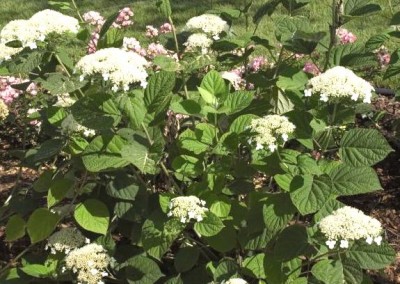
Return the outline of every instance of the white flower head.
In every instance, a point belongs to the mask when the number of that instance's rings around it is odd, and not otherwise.
[[[310,79],[308,83],[308,88],[304,91],[304,95],[307,97],[313,94],[319,94],[321,101],[327,102],[332,100],[336,102],[342,99],[348,98],[354,101],[362,100],[365,104],[371,102],[372,93],[374,89],[370,83],[359,77],[352,71],[342,66],[336,66],[317,76]]]
[[[53,33],[57,34],[72,33],[77,33],[79,29],[79,23],[77,19],[49,9],[34,14],[29,20],[15,20],[8,23],[0,32],[0,42],[5,43],[16,40],[20,41],[23,47],[28,47],[32,49],[38,48],[37,47],[36,41],[44,41],[49,34]]]
[[[195,33],[191,35],[190,35],[187,40],[184,44],[187,48],[187,50],[189,50],[193,51],[199,49],[201,50],[202,54],[207,54],[209,49],[213,42],[205,33]]]
[[[190,220],[195,220],[199,222],[203,220],[203,215],[209,210],[205,206],[205,202],[197,197],[195,196],[182,196],[171,199],[169,206],[170,211],[167,214],[167,216],[172,217],[179,218],[182,223],[190,222]]]
[[[23,49],[21,48],[14,48],[6,46],[5,43],[1,43],[0,41],[0,64],[4,61],[10,60],[12,56],[18,53]]]
[[[278,115],[268,115],[261,118],[254,119],[251,121],[250,128],[251,132],[255,134],[252,139],[256,145],[256,150],[259,150],[267,148],[272,152],[273,152],[277,149],[279,140],[280,139],[284,142],[288,140],[289,134],[293,133],[295,129],[295,125],[290,122],[287,117]]]
[[[65,259],[66,268],[73,271],[75,273],[77,273],[77,278],[78,282],[90,284],[96,284],[101,282],[102,278],[107,275],[105,271],[109,264],[111,259],[104,248],[100,245],[92,243],[77,249],[75,249],[68,254]]]
[[[361,211],[355,208],[348,206],[346,206],[332,212],[332,214],[327,216],[320,221],[318,225],[320,230],[328,240],[326,243],[330,249],[328,242],[333,242],[340,241],[340,248],[347,248],[350,240],[355,241],[363,239],[369,244],[371,244],[375,241],[379,245],[383,237],[381,237],[382,229],[381,223],[376,219],[366,215]]]
[[[211,36],[216,39],[219,39],[219,35],[223,32],[228,32],[229,28],[229,26],[226,21],[225,21],[218,16],[211,14],[205,14],[189,19],[187,23],[186,24],[186,29],[191,30],[199,30],[206,34]]]
[[[76,67],[78,71],[82,73],[85,77],[97,74],[101,75],[105,81],[111,80],[113,87],[113,91],[117,91],[119,88],[123,89],[127,89],[127,86],[134,83],[139,83],[144,86],[148,75],[146,69],[148,65],[147,60],[142,56],[134,52],[130,52],[116,48],[104,48],[106,49],[101,49],[92,54],[87,55],[80,59]]]
[[[248,284],[248,282],[243,279],[239,278],[232,278],[227,281],[223,283],[225,284]]]
[[[9,110],[7,106],[1,98],[0,101],[0,121],[6,119],[9,114]]]
[[[51,249],[52,253],[61,252],[67,253],[72,250],[81,246],[85,244],[85,238],[76,228],[72,228],[64,228],[50,236],[48,239],[47,247]]]

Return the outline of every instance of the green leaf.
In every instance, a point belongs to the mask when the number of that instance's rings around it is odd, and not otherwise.
[[[140,255],[129,258],[129,259],[120,265],[119,269],[125,268],[125,280],[130,284],[152,284],[157,282],[157,280],[164,276],[156,262],[149,258],[141,255]]]
[[[387,40],[390,38],[390,35],[385,33],[383,34],[379,34],[375,35],[368,39],[368,40],[365,44],[365,48],[369,51],[373,51],[381,47],[385,42]]]
[[[185,155],[180,155],[174,159],[172,163],[172,167],[176,172],[184,175],[193,176],[193,177],[197,176],[202,172],[203,168],[201,161],[197,158],[191,156]]]
[[[355,261],[359,264],[361,268],[366,269],[382,269],[386,267],[394,261],[396,257],[396,253],[391,246],[386,243],[383,243],[379,246],[375,244],[370,245],[366,243],[360,243],[355,243],[346,253],[347,256]]]
[[[157,6],[162,14],[168,19],[170,16],[171,18],[172,12],[170,2],[169,0],[160,0],[157,2]]]
[[[48,192],[47,201],[48,208],[49,208],[62,201],[74,184],[72,180],[64,178],[62,179],[58,179],[52,182]]]
[[[200,88],[206,91],[218,99],[221,104],[224,99],[227,94],[228,90],[224,80],[219,72],[215,71],[216,70],[211,70],[206,74],[201,83]]]
[[[24,219],[19,215],[14,215],[9,218],[5,230],[6,237],[5,240],[8,241],[14,241],[18,239],[23,237],[25,234],[25,229],[26,225]]]
[[[20,56],[16,59],[10,61],[10,65],[8,67],[10,73],[15,74],[25,74],[27,75],[42,63],[44,57],[44,53],[39,51],[31,51],[26,55]]]
[[[213,272],[212,269],[208,268],[213,274],[214,280],[218,282],[223,281],[227,279],[229,279],[233,276],[237,274],[238,269],[238,265],[233,261],[229,259],[226,259],[221,261],[215,269]],[[202,282],[205,283],[207,282]]]
[[[256,12],[253,17],[253,23],[255,24],[259,24],[259,23],[263,17],[267,15],[270,16],[271,16],[274,11],[275,11],[277,7],[281,2],[281,0],[270,0],[261,6]]]
[[[254,97],[252,92],[246,91],[237,91],[233,93],[230,93],[224,103],[224,105],[228,110],[227,114],[231,115],[232,114],[236,113],[244,109],[250,105]]]
[[[197,155],[207,151],[209,147],[209,145],[202,142],[198,140],[193,130],[187,129],[180,135],[178,143],[179,143],[180,148],[190,151]]]
[[[223,253],[228,252],[235,248],[237,244],[236,231],[231,225],[226,225],[217,235],[209,237],[204,237],[205,241],[214,249],[218,251]]]
[[[296,209],[292,203],[288,194],[286,193],[280,193],[278,194],[272,194],[268,196],[266,202],[263,207],[263,219],[267,229],[273,234],[280,231],[283,227],[284,228],[293,217],[296,212]]]
[[[21,267],[21,270],[25,273],[29,275],[34,277],[41,278],[51,275],[54,271],[54,268],[52,267],[48,267],[44,265],[38,264],[31,264]]]
[[[246,131],[248,126],[250,126],[252,120],[256,118],[259,118],[255,115],[251,114],[246,114],[240,116],[234,120],[230,127],[230,132],[233,132],[238,134],[242,133]]]
[[[215,95],[214,95],[210,92],[207,90],[200,87],[198,87],[198,90],[203,100],[208,104],[216,108],[217,106],[218,108],[218,100]]]
[[[71,93],[83,87],[87,84],[87,81],[82,81],[77,77],[69,77],[60,73],[50,73],[46,79],[39,78],[34,81],[38,83],[45,89],[49,91],[52,95],[56,96],[60,94]]]
[[[53,232],[59,220],[59,216],[51,212],[47,209],[43,208],[37,208],[31,215],[28,220],[27,225],[27,230],[30,237],[32,243],[36,243],[45,239]]]
[[[396,49],[391,55],[390,59],[390,63],[384,75],[383,79],[385,79],[385,80],[397,75],[400,73],[400,49]]]
[[[295,176],[292,181],[290,185],[290,197],[293,203],[302,215],[306,215],[318,211],[326,202],[332,194],[331,186],[331,182],[328,176],[325,175],[321,176],[304,175],[302,176]]]
[[[357,262],[349,258],[346,258],[342,260],[343,270],[344,280],[343,284],[361,284],[363,281],[363,272],[361,268]]]
[[[335,199],[331,199],[329,200],[328,200],[314,216],[314,222],[316,223],[318,222],[325,217],[329,215],[331,215],[332,212],[340,208],[345,206],[346,205],[340,202]]]
[[[136,141],[132,141],[127,145],[123,146],[121,150],[121,154],[122,158],[128,161],[134,165],[143,173],[155,174],[157,172],[156,161],[151,158],[153,158],[148,147],[143,143]]]
[[[41,161],[45,161],[52,157],[56,155],[60,152],[64,145],[64,141],[65,140],[56,138],[54,139],[48,140],[42,143],[40,147],[36,153],[34,157],[34,161],[37,162]]]
[[[355,195],[359,194],[372,192],[381,189],[380,183],[375,171],[369,167],[362,167],[356,168],[350,167],[346,165],[341,165],[332,169],[328,174],[332,181],[332,188],[339,196],[348,195]]]
[[[144,95],[144,101],[146,108],[147,106],[148,113],[159,111],[164,107],[166,103],[168,103],[171,97],[171,92],[175,85],[175,73],[171,72],[161,71],[152,76],[149,80]]]
[[[35,191],[40,192],[47,192],[49,189],[52,183],[53,171],[47,170],[49,171],[44,171],[36,181],[34,182],[33,187]]]
[[[217,235],[224,227],[224,225],[221,220],[220,218],[219,218],[214,214],[210,212],[206,212],[206,216],[204,218],[201,222],[196,222],[194,226],[194,229],[198,235],[204,236],[208,237]]]
[[[46,113],[49,122],[54,125],[60,125],[63,120],[68,116],[68,114],[64,108],[58,107],[54,107],[54,106],[48,108]]]
[[[174,265],[175,268],[177,272],[185,272],[190,270],[197,263],[200,253],[199,249],[196,247],[184,247],[179,249],[175,256]]]
[[[76,207],[74,213],[74,217],[78,224],[87,230],[92,232],[102,234],[106,236],[109,225],[110,215],[107,207],[104,203],[99,200],[95,199],[88,199],[82,203],[79,203]]]
[[[292,37],[284,42],[283,41],[283,46],[290,51],[297,53],[307,54],[311,54],[315,49],[320,41],[325,37],[326,33],[324,32],[306,32],[298,30],[291,36]]]
[[[326,259],[318,262],[313,266],[311,271],[312,273],[316,278],[324,283],[329,284],[343,284],[344,282],[343,267],[342,263],[338,260],[330,260]]]
[[[118,12],[116,12],[107,18],[107,19],[104,24],[103,24],[99,33],[99,40],[103,38],[105,36],[107,32],[111,27],[114,22],[117,18],[120,13]]]
[[[140,190],[144,188],[138,184],[140,183],[134,177],[130,176],[125,173],[118,172],[114,178],[107,184],[106,189],[107,194],[112,197],[124,200],[130,201],[135,200],[136,196]]]
[[[216,201],[212,203],[210,207],[210,211],[218,217],[221,218],[227,217],[228,216],[231,209],[231,205],[229,201],[229,199],[220,197],[219,200]]]
[[[263,253],[261,253],[244,259],[242,266],[243,266],[244,270],[252,276],[258,279],[264,279],[266,278],[265,269],[265,259],[266,255]]]
[[[286,90],[295,90],[293,91],[299,90],[303,90],[305,87],[309,79],[306,73],[302,71],[300,71],[290,76],[292,77],[280,76],[278,77],[277,86],[281,89],[285,91]]]
[[[185,226],[185,225],[175,218],[171,219],[167,218],[166,214],[160,212],[156,212],[149,217],[144,223],[142,227],[142,231],[141,238],[144,250],[151,256],[159,260],[160,260],[167,251],[174,241],[181,233]]]
[[[94,172],[98,172],[106,170],[115,169],[124,167],[130,163],[121,156],[121,150],[127,142],[123,140],[120,136],[116,135],[112,135],[104,134],[106,135],[99,136],[93,139],[89,146],[85,150],[82,157],[83,163],[88,171]]]
[[[305,253],[309,246],[307,232],[305,227],[300,225],[292,225],[285,228],[278,236],[274,251],[274,255],[277,259],[282,260],[290,260]]]
[[[393,150],[390,146],[386,140],[383,135],[380,134],[378,130],[372,129],[352,129],[344,134],[340,143],[339,155],[340,155],[344,163],[354,167],[371,166],[384,159]]]
[[[372,13],[381,11],[380,5],[376,4],[369,4],[370,0],[348,0],[345,2],[344,9],[344,14],[347,16],[361,16]]]
[[[176,113],[188,115],[199,115],[201,111],[201,106],[196,101],[192,100],[183,100],[185,101],[176,102],[171,104],[170,109]]]
[[[170,72],[176,72],[181,70],[182,69],[181,66],[175,59],[168,56],[162,55],[157,55],[153,60],[153,64],[154,64],[160,67],[161,69],[162,70]]]
[[[291,111],[294,109],[294,105],[292,101],[280,90],[279,89],[275,89],[271,99],[271,104],[273,107],[273,113],[279,114],[283,114]]]
[[[97,93],[88,95],[80,99],[72,105],[71,110],[73,116],[76,121],[80,124],[91,129],[100,130],[109,129],[118,124],[121,118],[121,114],[113,100],[111,96],[103,93]]]
[[[146,108],[144,104],[143,99],[136,97],[131,98],[133,97],[124,96],[120,102],[120,105],[128,117],[131,125],[133,129],[141,129],[141,125],[145,118],[146,114]]]

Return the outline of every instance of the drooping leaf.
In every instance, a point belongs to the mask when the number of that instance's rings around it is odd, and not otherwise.
[[[25,230],[26,224],[24,219],[19,215],[14,215],[9,218],[5,230],[6,237],[6,241],[14,241],[24,236],[25,234]]]
[[[28,220],[27,225],[27,230],[30,237],[32,243],[36,243],[45,239],[53,232],[59,220],[59,215],[55,214],[44,208],[37,208],[31,215]]]

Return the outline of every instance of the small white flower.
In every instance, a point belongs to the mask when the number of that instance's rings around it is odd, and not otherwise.
[[[333,240],[329,240],[324,243],[328,246],[329,249],[333,249],[335,247],[336,243],[337,242]]]
[[[374,238],[374,242],[378,245],[381,245],[382,240],[382,236],[379,236]]]
[[[94,268],[90,270],[90,273],[93,275],[95,275],[99,273],[100,272],[96,269]]]
[[[191,219],[195,219],[196,215],[197,214],[193,211],[189,211],[188,214],[188,218]]]
[[[348,248],[349,246],[349,244],[347,240],[341,240],[340,243],[340,248]]]
[[[312,96],[312,90],[310,89],[305,89],[304,91],[304,95],[305,97],[309,97]]]
[[[186,217],[184,217],[182,216],[180,220],[181,223],[186,223]]]
[[[321,93],[320,98],[320,100],[324,102],[328,102],[329,99],[327,95],[323,93]]]
[[[283,133],[282,136],[283,141],[287,142],[285,141],[287,141],[289,136],[285,133]]]
[[[373,243],[374,239],[372,237],[368,236],[366,239],[366,242],[370,245]]]
[[[271,152],[273,152],[277,149],[277,145],[273,144],[271,144],[267,147],[269,148]]]
[[[264,148],[262,144],[258,143],[257,142],[256,149],[257,150],[262,150]]]
[[[204,219],[203,218],[201,215],[197,215],[195,219],[198,221],[196,222],[200,222]]]
[[[102,76],[104,81],[108,81],[110,77],[110,74],[106,73],[103,73]]]
[[[101,271],[101,276],[103,277],[107,277],[109,274],[108,273],[103,271],[102,273]]]
[[[88,266],[91,267],[95,264],[94,263],[92,260],[89,260],[87,263]]]

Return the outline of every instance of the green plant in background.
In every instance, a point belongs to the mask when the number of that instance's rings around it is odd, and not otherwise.
[[[32,92],[17,99],[25,102],[24,130],[30,124],[40,125],[41,144],[34,148],[15,151],[23,166],[39,169],[41,174],[31,187],[16,186],[0,210],[1,222],[6,223],[6,239],[11,243],[28,236],[30,243],[13,261],[22,261],[20,266],[5,265],[0,271],[1,281],[23,283],[41,279],[45,281],[74,281],[86,283],[367,283],[371,281],[365,271],[385,268],[395,259],[395,252],[385,240],[384,231],[379,221],[341,202],[341,197],[367,193],[382,189],[373,167],[393,150],[379,130],[364,127],[356,117],[372,112],[369,104],[374,98],[374,87],[362,77],[367,66],[387,77],[398,75],[398,56],[393,53],[388,67],[380,68],[375,51],[389,38],[398,36],[396,29],[374,36],[365,43],[351,43],[337,32],[345,22],[380,10],[380,6],[365,0],[333,1],[329,32],[311,30],[307,19],[295,15],[298,9],[305,9],[309,1],[269,1],[251,16],[251,0],[239,9],[215,11],[191,18],[180,33],[174,23],[175,15],[168,0],[157,1],[157,7],[167,22],[158,29],[152,26],[146,28],[147,44],[125,35],[125,27],[131,24],[132,10],[126,7],[107,19],[94,12],[81,14],[75,4],[57,2],[59,9],[74,9],[80,20],[48,10],[35,15],[28,20],[6,25],[0,33],[2,75],[16,96]],[[282,5],[292,15],[277,22],[275,31],[271,33],[280,44],[277,48],[271,45],[272,39],[258,34],[260,22]],[[72,42],[79,46],[87,44],[87,54],[75,61],[65,46]],[[247,33],[238,37],[231,31],[245,17]],[[270,57],[253,56],[256,48],[266,49]],[[3,105],[13,114],[15,95]],[[17,85],[9,76],[21,77]],[[398,25],[396,13],[391,24]],[[250,30],[250,19],[256,27]]]

